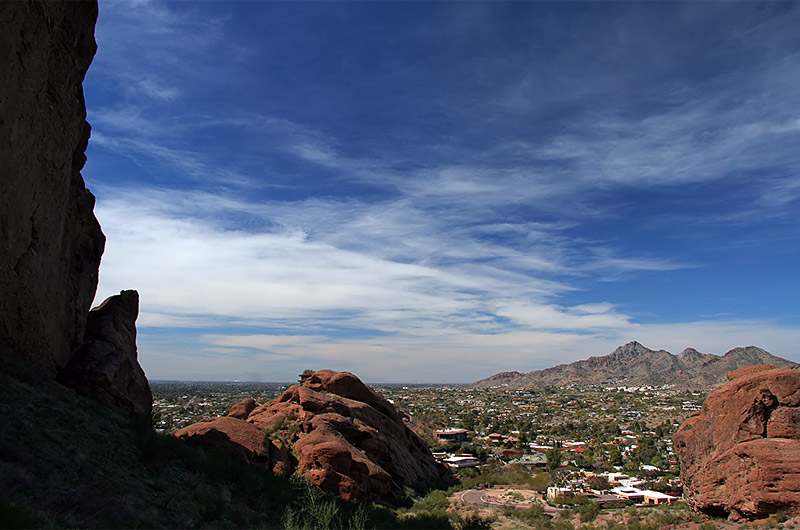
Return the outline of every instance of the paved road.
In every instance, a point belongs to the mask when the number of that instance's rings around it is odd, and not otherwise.
[[[481,506],[488,506],[504,508],[507,507],[513,507],[517,509],[526,509],[530,507],[529,505],[506,505],[499,503],[488,501],[484,490],[476,490],[467,490],[461,493],[460,496],[461,501],[469,504],[473,504]],[[544,512],[549,515],[554,515],[560,512],[562,510],[545,504],[544,507]]]
[[[460,497],[463,502],[470,504],[474,504],[482,506],[486,506],[490,504],[485,500],[483,491],[479,490],[467,490],[462,492]]]

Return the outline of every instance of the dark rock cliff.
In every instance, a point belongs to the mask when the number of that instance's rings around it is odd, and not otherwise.
[[[149,385],[137,360],[135,322],[138,315],[138,295],[131,290],[111,299],[89,317],[89,310],[97,288],[98,271],[106,239],[93,212],[95,198],[86,188],[81,173],[91,129],[87,121],[82,82],[96,51],[94,28],[98,13],[96,2],[33,1],[25,2],[0,2],[0,64],[4,65],[0,85],[0,202],[0,361],[25,365],[25,372],[46,379],[58,379],[125,413],[147,420],[153,403]],[[89,323],[90,337],[84,337]]]
[[[8,349],[51,377],[67,364],[73,353],[81,345],[88,312],[96,290],[99,265],[106,240],[93,213],[94,197],[85,187],[80,171],[86,159],[84,153],[90,134],[83,97],[82,82],[96,50],[94,35],[97,7],[96,2],[0,2],[0,61],[4,73],[0,78],[0,201],[0,339]]]

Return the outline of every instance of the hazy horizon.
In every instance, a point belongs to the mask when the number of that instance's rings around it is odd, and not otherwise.
[[[349,370],[365,381],[474,381],[504,370],[526,372],[609,353],[630,340],[675,353],[688,347],[719,355],[739,346],[756,345],[777,356],[800,363],[800,311],[796,276],[800,266],[800,90],[800,3],[371,2],[101,2],[96,34],[99,48],[84,85],[92,136],[83,175],[97,199],[96,214],[108,239],[96,302],[127,288],[140,291],[139,360],[150,379],[214,375],[226,380],[295,378],[305,368]]]

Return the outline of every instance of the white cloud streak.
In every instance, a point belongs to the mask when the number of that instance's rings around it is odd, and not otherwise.
[[[562,300],[582,284],[706,266],[682,255],[623,249],[613,234],[574,236],[589,224],[618,216],[615,192],[654,192],[707,183],[753,195],[746,210],[715,212],[713,218],[686,215],[681,221],[692,228],[791,216],[800,193],[800,100],[795,89],[800,75],[796,53],[755,69],[744,87],[724,76],[704,81],[701,86],[671,86],[663,92],[670,96],[645,112],[633,112],[613,98],[614,78],[594,72],[596,85],[571,61],[576,78],[550,76],[516,67],[533,58],[525,55],[496,63],[483,56],[467,66],[482,79],[478,93],[458,87],[458,106],[432,95],[455,126],[443,134],[424,134],[402,146],[354,149],[330,125],[326,130],[271,110],[214,111],[196,101],[215,101],[233,85],[242,59],[257,52],[237,45],[224,20],[199,16],[191,6],[144,2],[103,3],[98,35],[101,51],[90,75],[118,94],[91,109],[92,149],[127,158],[163,188],[92,181],[91,158],[85,174],[99,198],[97,213],[108,239],[97,300],[126,288],[138,288],[142,298],[142,360],[158,374],[172,375],[200,354],[195,374],[246,372],[248,363],[322,362],[379,379],[388,371],[399,380],[470,380],[501,370],[540,368],[555,357],[559,362],[611,351],[618,343],[636,339],[658,348],[694,347],[720,353],[735,345],[755,343],[785,354],[798,333],[769,322],[732,321],[645,325],[608,299],[570,305]],[[549,128],[536,122],[549,106],[571,106],[569,119]],[[147,332],[191,333],[184,350]],[[291,199],[263,199],[265,189],[295,192]],[[473,25],[483,20],[477,11],[458,16],[458,25]],[[482,135],[478,150],[467,139],[484,127],[494,132]],[[615,46],[636,37],[617,27]],[[373,197],[339,189],[368,186]],[[412,61],[404,75],[422,77]],[[306,190],[320,181],[333,191]],[[769,179],[748,179],[769,169]],[[504,84],[489,81],[499,72]]]

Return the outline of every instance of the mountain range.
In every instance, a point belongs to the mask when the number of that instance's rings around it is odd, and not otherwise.
[[[726,374],[741,367],[764,363],[787,368],[798,368],[798,364],[776,356],[756,346],[737,347],[720,356],[700,352],[693,348],[687,348],[677,355],[662,349],[652,350],[633,340],[619,347],[608,355],[595,357],[528,373],[513,372],[502,372],[476,382],[471,385],[478,387],[505,386],[523,388],[536,388],[550,386],[589,386],[593,385],[632,386],[660,386],[669,384],[688,389],[699,389],[712,387],[726,382]]]

